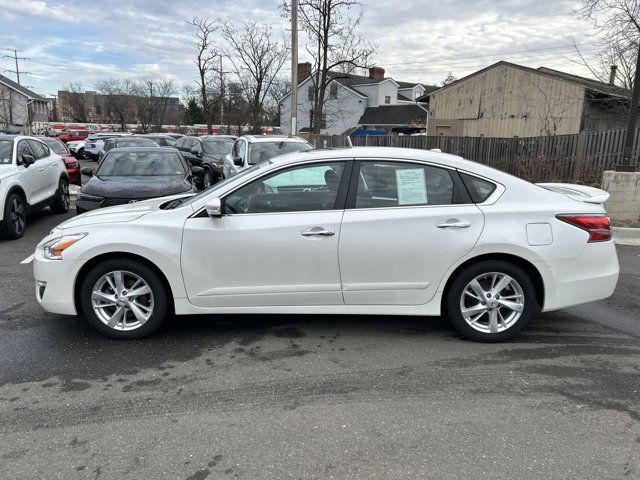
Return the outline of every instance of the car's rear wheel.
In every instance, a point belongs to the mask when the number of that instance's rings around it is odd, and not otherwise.
[[[6,199],[3,218],[4,219],[0,224],[0,238],[7,239],[16,239],[22,237],[24,233],[26,225],[26,205],[22,197],[16,193],[12,193]]]
[[[468,267],[458,274],[451,285],[446,298],[446,311],[455,328],[465,337],[475,341],[494,342],[507,340],[517,334],[528,322],[537,307],[536,302],[535,288],[529,276],[519,267],[505,261],[496,260],[479,262]]]
[[[63,178],[64,179],[60,179],[59,186],[56,194],[56,198],[51,205],[51,209],[53,213],[60,214],[67,213],[69,209],[70,205],[70,199],[69,184],[67,180]]]
[[[103,262],[94,267],[83,280],[80,293],[82,309],[90,324],[105,336],[118,339],[129,339],[146,337],[159,328],[168,314],[167,292],[161,280],[153,270],[140,262],[128,259],[118,259]]]

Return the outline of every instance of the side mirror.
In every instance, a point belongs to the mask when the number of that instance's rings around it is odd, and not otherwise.
[[[202,175],[204,172],[204,168],[199,166],[192,166],[191,169],[192,174],[198,176]]]
[[[21,156],[21,160],[25,167],[29,167],[31,165],[35,163],[35,159],[32,155],[26,154],[22,154]]]
[[[221,200],[218,196],[207,201],[205,205],[205,210],[206,208],[207,214],[211,217],[222,217],[222,211]]]
[[[198,150],[194,148],[193,147],[190,151],[190,153],[194,155],[199,158],[203,156],[203,155],[202,151]]]
[[[81,174],[86,176],[91,177],[94,175],[93,169],[90,167],[84,167],[80,169],[81,173]]]
[[[234,157],[233,158],[233,164],[236,166],[243,166],[243,158],[238,156]]]

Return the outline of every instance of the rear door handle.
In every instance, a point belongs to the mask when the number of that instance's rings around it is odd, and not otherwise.
[[[331,229],[328,229],[320,227],[311,227],[301,232],[301,235],[306,237],[311,236],[333,236],[335,233],[335,231]]]
[[[44,167],[40,167],[39,169],[38,167],[38,171],[42,172],[43,170],[44,172]]]
[[[453,218],[454,219],[448,219],[441,222],[436,225],[439,229],[451,228],[456,229],[463,228],[467,228],[471,226],[471,223],[468,221],[461,221],[457,219]]]

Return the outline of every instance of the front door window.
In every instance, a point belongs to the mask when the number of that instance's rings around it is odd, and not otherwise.
[[[227,197],[224,203],[225,214],[281,213],[286,212],[331,210],[335,208],[338,191],[344,170],[344,162],[327,162],[289,168],[261,178],[242,187]]]

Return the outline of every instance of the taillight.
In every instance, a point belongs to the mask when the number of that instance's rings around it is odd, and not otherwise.
[[[610,218],[606,215],[557,215],[556,217],[560,220],[582,229],[589,233],[589,238],[588,242],[598,242],[610,240],[612,236]]]

